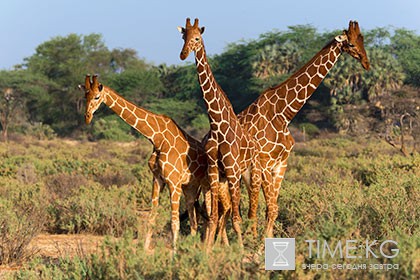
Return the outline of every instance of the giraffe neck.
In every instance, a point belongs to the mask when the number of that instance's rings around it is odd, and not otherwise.
[[[208,63],[204,46],[195,52],[195,59],[197,70],[199,83],[203,94],[203,98],[205,102],[209,116],[210,122],[220,122],[221,119],[230,115],[234,116],[235,114],[232,106],[228,98],[216,81],[211,70],[209,63]],[[223,114],[222,111],[227,111],[229,114]]]
[[[109,88],[104,86],[105,95],[104,99],[104,103],[128,124],[148,139],[155,147],[159,147],[159,140],[157,136],[162,132],[159,126],[158,121],[162,116],[153,113],[147,110],[137,106],[130,102],[125,99]]]
[[[272,89],[274,95],[276,95],[275,109],[275,113],[281,114],[287,125],[291,121],[319,86],[325,77],[335,64],[341,52],[342,43],[333,40],[320,51],[307,63],[287,80],[278,86]]]

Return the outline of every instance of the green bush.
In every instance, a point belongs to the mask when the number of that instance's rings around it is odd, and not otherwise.
[[[135,191],[127,185],[123,188],[112,187],[105,189],[101,186],[95,183],[89,183],[88,185],[80,187],[74,190],[72,194],[62,199],[56,199],[52,201],[48,209],[50,214],[51,220],[49,227],[51,232],[72,233],[92,233],[102,235],[107,235],[119,236],[128,229],[135,230],[137,226],[137,216],[136,212],[137,206]]]
[[[110,115],[96,120],[93,125],[92,134],[95,140],[106,139],[104,140],[125,141],[131,141],[136,138],[130,134],[130,126],[118,117],[114,115]]]
[[[301,123],[300,125],[299,123],[299,128],[302,132],[311,137],[313,137],[319,135],[320,131],[320,130],[315,124],[309,123]]]
[[[42,199],[45,194],[36,186],[27,186],[23,188],[15,181],[10,180],[9,183],[0,189],[0,265],[11,264],[20,264],[25,261],[35,253],[32,251],[28,250],[28,244],[34,237],[42,231],[46,217],[45,204]],[[2,182],[0,180],[0,187]]]

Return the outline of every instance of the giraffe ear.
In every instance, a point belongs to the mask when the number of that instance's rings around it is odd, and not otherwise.
[[[84,85],[79,84],[78,87],[81,91],[86,91],[86,89]]]
[[[177,28],[180,33],[183,34],[185,33],[185,28],[178,26]]]
[[[205,27],[201,27],[200,29],[200,33],[203,34],[205,29]]]
[[[103,89],[103,85],[101,84],[100,83],[98,87],[99,91],[102,91]]]

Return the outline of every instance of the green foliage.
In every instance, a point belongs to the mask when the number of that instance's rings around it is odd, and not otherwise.
[[[85,232],[106,235],[120,236],[126,230],[135,228],[137,224],[136,207],[136,199],[133,187],[129,188],[127,184],[125,188],[121,188],[111,187],[105,190],[101,185],[88,183],[86,185],[75,188],[71,194],[61,199],[57,199],[53,201],[48,209],[50,216],[55,217],[55,220],[50,220],[49,225],[50,230],[63,233],[81,233]]]
[[[5,214],[4,220],[10,224],[35,225],[35,221],[41,221],[43,229],[52,233],[79,232],[112,235],[102,245],[101,250],[95,253],[85,253],[82,246],[75,257],[66,257],[65,252],[55,258],[34,258],[8,279],[38,279],[40,274],[46,279],[117,279],[148,278],[203,279],[247,278],[270,279],[278,277],[287,279],[314,278],[374,278],[381,277],[385,279],[406,278],[418,278],[420,269],[418,260],[419,228],[420,213],[418,207],[420,188],[420,159],[418,154],[411,157],[404,157],[383,141],[372,138],[333,137],[326,139],[319,139],[297,144],[288,162],[288,170],[280,191],[279,216],[275,224],[275,236],[285,236],[296,237],[297,269],[290,272],[272,272],[263,270],[264,258],[261,250],[261,240],[245,235],[245,247],[242,252],[233,239],[230,247],[216,245],[212,252],[206,253],[199,236],[192,237],[182,230],[176,255],[172,255],[170,247],[170,208],[165,190],[161,195],[161,202],[152,251],[144,251],[143,246],[146,229],[147,214],[140,210],[150,206],[151,174],[147,169],[147,153],[143,147],[147,142],[140,139],[138,145],[117,145],[113,142],[87,143],[68,143],[59,140],[16,143],[0,143],[0,155],[7,160],[5,166],[13,166],[7,175],[0,175],[0,206]],[[350,264],[366,263],[371,264],[386,263],[399,264],[400,269],[391,271],[359,270],[302,270],[302,263],[338,263],[336,258],[308,258],[306,239],[326,240],[331,244],[347,240],[382,240],[391,239],[397,241],[400,254],[394,259],[379,258],[345,259]],[[264,231],[265,209],[262,193],[258,215],[260,236]],[[244,187],[241,199],[241,212],[246,213],[248,209],[248,198]],[[7,231],[10,237],[20,238],[19,231]],[[229,222],[228,235],[234,236]],[[244,232],[248,222],[244,216]],[[31,179],[30,172],[38,175]]]
[[[302,123],[300,124],[299,125],[299,129],[305,133],[306,134],[312,137],[318,135],[320,132],[319,128],[315,125],[311,123]]]
[[[130,134],[130,127],[122,120],[118,117],[114,115],[109,115],[109,116],[97,119],[93,122],[92,135],[95,140],[103,139],[107,140],[124,141],[132,141],[134,138],[134,136]]]
[[[29,242],[38,234],[42,231],[46,215],[44,207],[46,205],[41,202],[42,195],[39,187],[29,185],[24,187],[14,182],[8,182],[10,183],[0,188],[0,219],[0,265],[20,264],[30,258],[34,252],[27,249]]]
[[[15,111],[7,125],[14,132],[20,132],[36,123],[41,123],[49,127],[59,136],[64,136],[85,135],[89,131],[83,123],[84,103],[84,95],[75,86],[81,83],[86,73],[99,73],[104,84],[111,87],[133,103],[168,115],[176,120],[181,127],[194,134],[201,134],[192,122],[200,114],[205,113],[205,108],[197,79],[196,67],[192,64],[154,66],[137,57],[136,51],[129,49],[108,49],[101,34],[78,35],[70,34],[64,37],[58,36],[39,45],[32,56],[28,57],[18,70],[0,72],[0,90],[13,89],[16,105],[9,104]],[[215,77],[230,98],[236,112],[242,111],[268,87],[279,84],[297,70],[331,39],[343,31],[337,30],[320,32],[310,25],[297,25],[280,32],[276,30],[262,34],[257,39],[232,43],[221,53],[209,58]],[[356,60],[344,54],[319,88],[317,95],[323,96],[328,92],[332,93],[330,110],[324,109],[321,113],[324,119],[347,118],[336,112],[346,111],[341,107],[348,103],[358,105],[367,102],[375,102],[378,97],[385,95],[405,84],[418,86],[419,76],[419,36],[413,31],[381,27],[370,30],[363,30],[367,52],[371,63],[371,71],[364,71]],[[97,117],[110,114],[110,110],[100,110]],[[5,112],[4,98],[0,102],[0,112]],[[341,124],[333,120],[333,127],[338,128]],[[313,107],[320,108],[314,102]]]
[[[197,81],[198,79],[195,65],[191,64],[176,66],[172,65],[168,67],[165,63],[157,67],[161,80],[164,86],[164,96],[168,98],[174,98],[182,101],[191,100],[201,100],[202,94],[201,95],[200,87]]]
[[[105,82],[110,82],[105,85],[110,87],[122,95],[123,97],[140,106],[151,99],[156,98],[160,96],[163,90],[163,86],[161,81],[159,78],[157,71],[143,67],[141,68],[133,68],[125,71],[119,74],[114,74],[109,77]]]
[[[192,100],[182,101],[172,98],[168,98],[163,100],[154,100],[145,106],[151,111],[159,114],[163,114],[169,116],[173,119],[182,127],[186,127],[198,113],[203,111],[197,107],[197,103]]]
[[[191,124],[192,128],[191,131],[192,135],[196,137],[198,139],[202,139],[206,133],[208,133],[210,129],[209,120],[207,115],[205,114],[198,114],[195,119],[192,120]]]
[[[117,72],[133,68],[140,69],[145,68],[144,63],[137,58],[135,51],[129,49],[117,50],[108,50],[101,35],[97,34],[83,35],[71,34],[65,37],[58,36],[42,44],[37,47],[34,55],[25,59],[25,66],[28,74],[32,73],[36,73],[43,76],[45,80],[50,81],[55,86],[48,89],[47,95],[43,94],[40,100],[34,98],[30,108],[33,116],[36,116],[36,121],[50,125],[59,136],[71,134],[75,130],[79,128],[83,120],[83,109],[84,97],[82,93],[77,89],[77,85],[82,82],[84,75],[88,73],[99,73],[105,76]]]
[[[392,53],[396,55],[398,60],[402,66],[406,75],[406,79],[407,83],[411,84],[418,87],[420,86],[420,47],[419,49],[420,41],[420,36],[415,33],[417,32],[404,29],[396,29],[394,34],[391,38],[391,49]]]

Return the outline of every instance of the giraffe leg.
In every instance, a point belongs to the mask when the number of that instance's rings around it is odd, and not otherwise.
[[[149,215],[148,222],[148,227],[145,240],[144,247],[145,249],[149,249],[150,247],[151,242],[153,234],[153,230],[155,226],[155,222],[157,213],[157,208],[159,204],[159,196],[160,192],[164,186],[164,185],[163,181],[159,178],[154,176],[153,180],[152,199],[152,208]]]
[[[218,221],[218,176],[219,178],[218,171],[219,173],[217,164],[214,169],[214,166],[209,166],[209,172],[208,174],[211,181],[210,185],[211,197],[211,213],[209,221],[209,225],[207,229],[208,230],[206,236],[206,243],[209,248],[213,245],[215,237]]]
[[[218,152],[218,146],[217,142],[213,139],[209,139],[205,145],[205,149],[207,156],[207,161],[208,165],[207,170],[207,174],[210,188],[211,198],[211,213],[209,217],[209,221],[206,233],[206,244],[209,250],[211,248],[214,242],[218,221],[218,202],[219,180]]]
[[[238,242],[241,248],[242,247],[243,247],[242,233],[241,228],[242,219],[240,215],[239,207],[240,195],[239,189],[239,184],[237,184],[238,186],[236,186],[232,193],[232,215],[233,227],[236,233],[238,238]]]
[[[206,216],[204,219],[204,240],[207,245],[208,232],[209,230],[209,223],[211,215],[211,193],[209,184],[208,179],[206,182],[202,184],[203,204],[203,211],[205,211]]]
[[[240,181],[241,175],[238,170],[240,170],[238,165],[234,165],[230,168],[226,168],[225,172],[228,181],[229,189],[231,195],[232,207],[232,222],[235,233],[236,232],[238,240],[240,247],[243,247],[242,233],[241,226],[242,220],[239,207],[240,201]]]
[[[179,213],[179,205],[181,192],[181,188],[178,186],[173,186],[175,185],[168,183],[170,193],[171,209],[171,222],[172,238],[172,242],[173,250],[176,251],[176,246],[179,233],[180,226]]]
[[[257,219],[258,201],[259,193],[262,182],[261,173],[261,169],[258,160],[252,168],[251,173],[251,183],[248,187],[249,201],[249,205],[248,218],[250,219],[251,223],[251,232],[253,233],[254,237],[257,237],[258,233],[257,232]]]
[[[226,180],[224,180],[220,182],[219,187],[219,209],[223,210],[220,216],[218,226],[219,230],[218,231],[218,237],[224,245],[230,246],[229,245],[229,241],[227,235],[226,229],[226,225],[227,219],[228,219],[231,212],[231,201],[228,186]]]
[[[273,237],[273,233],[274,223],[277,218],[278,214],[278,199],[279,193],[281,186],[287,167],[287,159],[285,159],[273,170],[272,175],[272,183],[273,181],[272,188],[272,195],[270,199],[270,205],[272,205],[271,209],[268,209],[268,213],[267,214],[268,218],[267,221],[266,236],[269,237]]]
[[[196,190],[198,189],[192,186],[188,186],[183,188],[183,192],[185,196],[187,210],[188,212],[190,224],[191,235],[195,236],[197,232],[198,225],[197,224],[197,217],[194,203],[195,203],[197,197]]]
[[[262,188],[266,203],[266,226],[265,237],[273,237],[272,231],[273,225],[274,227],[274,222],[277,217],[278,206],[277,205],[277,200],[275,197],[274,187],[272,174],[270,170],[265,169],[264,171],[263,169],[263,177],[264,179],[262,183]]]

